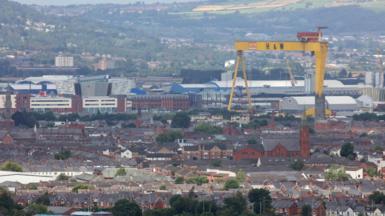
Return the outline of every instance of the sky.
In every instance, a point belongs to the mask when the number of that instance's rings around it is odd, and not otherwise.
[[[198,1],[196,0],[13,0],[24,4],[28,4],[49,5],[63,5],[84,4],[99,4],[108,3],[123,4],[139,2],[151,3],[156,2],[167,2],[165,3],[174,2],[181,2],[194,1]]]

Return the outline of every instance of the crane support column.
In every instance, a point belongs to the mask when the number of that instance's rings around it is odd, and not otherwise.
[[[320,50],[315,52],[316,65],[315,82],[315,119],[317,120],[321,120],[325,119],[325,112],[326,104],[324,92],[324,82],[325,68],[327,56],[328,48],[328,44],[326,43],[320,43]]]

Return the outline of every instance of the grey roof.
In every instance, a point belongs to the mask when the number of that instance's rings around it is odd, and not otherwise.
[[[273,150],[276,146],[280,144],[285,147],[288,151],[298,151],[300,150],[299,143],[299,139],[297,138],[293,138],[289,137],[291,138],[281,138],[277,139],[271,138],[266,138],[262,140],[262,145],[263,145],[265,150],[268,151],[269,151]]]

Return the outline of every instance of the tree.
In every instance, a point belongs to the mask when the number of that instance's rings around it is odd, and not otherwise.
[[[115,177],[118,176],[126,176],[127,174],[126,170],[124,168],[120,168],[116,171],[115,176]]]
[[[61,151],[57,152],[54,156],[55,159],[58,160],[66,160],[70,158],[72,154],[70,150],[64,150],[62,149]]]
[[[22,126],[31,128],[35,126],[37,123],[37,121],[35,117],[32,113],[22,112],[16,112],[12,115],[12,119],[14,120],[16,126]]]
[[[67,181],[69,178],[69,176],[64,175],[66,174],[61,173],[61,174],[57,176],[56,181]]]
[[[224,185],[224,189],[226,190],[233,189],[238,189],[240,186],[239,182],[235,179],[230,179],[226,181]]]
[[[253,208],[255,213],[258,214],[268,214],[271,212],[272,208],[272,199],[268,190],[264,189],[251,189],[248,194],[248,198],[251,203],[253,203]]]
[[[91,185],[85,184],[80,183],[82,184],[78,184],[73,187],[72,192],[78,193],[79,190],[87,190],[95,188]]]
[[[303,207],[302,205],[301,212],[301,216],[312,216],[312,209],[310,205],[304,205]]]
[[[0,188],[0,215],[11,215],[11,212],[15,210],[17,207],[17,205],[7,190],[3,188]]]
[[[301,160],[297,160],[295,161],[290,164],[290,167],[294,170],[299,171],[303,169],[304,167],[304,162]]]
[[[346,173],[344,167],[334,166],[332,166],[326,170],[325,173],[325,179],[331,181],[346,181],[350,179],[350,176],[347,174]]]
[[[236,180],[237,178],[238,182],[244,182],[246,179],[246,174],[243,170],[239,170],[237,173]]]
[[[208,183],[208,180],[206,176],[195,176],[197,177],[193,177],[186,180],[188,181],[185,181],[189,184],[193,184],[200,185]]]
[[[0,170],[7,171],[19,172],[23,172],[23,170],[22,166],[14,162],[11,161],[7,161],[5,162],[0,166]]]
[[[257,140],[254,138],[252,138],[247,141],[247,142],[249,145],[253,145],[257,144]]]
[[[112,212],[114,216],[142,216],[142,211],[139,205],[136,203],[132,201],[130,201],[126,199],[122,199],[122,200],[117,201],[112,209]]]
[[[30,205],[25,209],[26,215],[31,215],[44,214],[48,213],[48,210],[46,206],[41,204],[33,203]]]
[[[340,151],[340,155],[343,157],[344,157],[348,158],[352,160],[356,158],[356,154],[354,152],[354,146],[351,142],[343,144]]]
[[[143,215],[146,216],[170,216],[175,215],[175,213],[172,208],[168,208],[164,209],[150,209],[146,211],[145,211]]]
[[[247,211],[247,202],[246,200],[240,192],[237,192],[234,196],[230,197],[224,199],[224,205],[220,215],[239,215],[246,211]]]
[[[369,194],[369,201],[373,202],[375,204],[385,204],[385,194],[381,192],[377,191],[373,192],[370,196]]]
[[[191,123],[191,119],[189,115],[187,113],[183,112],[178,112],[172,119],[171,127],[174,128],[189,128]]]
[[[379,173],[378,173],[376,168],[372,167],[369,167],[365,170],[368,175],[368,176],[373,177],[379,176]]]
[[[221,167],[222,163],[221,160],[213,160],[212,162],[211,160],[211,165],[214,167]]]
[[[159,190],[167,190],[167,187],[165,185],[161,185],[159,188]]]
[[[181,132],[179,131],[169,131],[158,135],[156,138],[156,142],[160,143],[161,144],[166,143],[170,143],[175,141],[175,140],[183,138],[183,136]]]
[[[182,177],[176,177],[175,182],[175,184],[183,184],[184,182],[184,178]]]
[[[36,204],[40,204],[42,205],[49,206],[50,204],[49,194],[46,191],[45,193],[38,197],[35,201]]]
[[[218,134],[222,133],[223,129],[220,127],[211,125],[206,123],[203,123],[198,125],[194,128],[195,133],[196,132],[202,133],[210,135]]]

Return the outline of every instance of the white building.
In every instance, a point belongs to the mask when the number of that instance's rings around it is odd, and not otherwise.
[[[58,67],[74,67],[74,58],[71,56],[66,56],[60,55],[55,57],[55,66]]]
[[[7,94],[4,94],[0,95],[0,109],[5,109],[6,95]],[[16,95],[11,95],[11,99],[12,107],[10,108],[14,108],[12,109],[16,108]]]
[[[120,157],[126,159],[132,159],[133,158],[133,154],[130,150],[126,150],[122,152],[121,151]]]
[[[46,83],[51,83],[55,85],[57,90],[57,94],[62,94],[75,95],[75,84],[77,80],[74,76],[68,75],[42,75],[44,76],[34,77],[29,77],[23,80],[25,81],[29,81],[36,84],[45,82]]]
[[[117,108],[118,104],[117,98],[109,97],[85,97],[82,99],[83,107],[84,111],[91,113],[98,113],[96,112],[104,113],[108,113],[115,112]]]
[[[313,108],[315,103],[315,97],[313,96],[300,96],[296,97],[287,97],[283,99],[280,103],[280,106],[281,110],[291,112],[295,112],[297,113],[302,112],[308,109],[309,108]],[[355,99],[349,96],[326,96],[325,98],[326,102],[326,106],[333,111],[338,112],[352,112],[357,111],[359,107]]]
[[[9,182],[17,182],[21,184],[25,184],[36,183],[44,182],[55,181],[57,177],[61,174],[71,177],[77,176],[85,173],[88,174],[92,174],[92,172],[68,172],[64,171],[44,172],[18,172],[4,171],[0,171],[0,183]]]
[[[72,98],[51,96],[44,97],[40,96],[35,96],[37,97],[31,97],[30,100],[30,108],[35,111],[39,111],[44,112],[48,110],[56,110],[62,112],[66,112],[64,111],[72,108]]]

